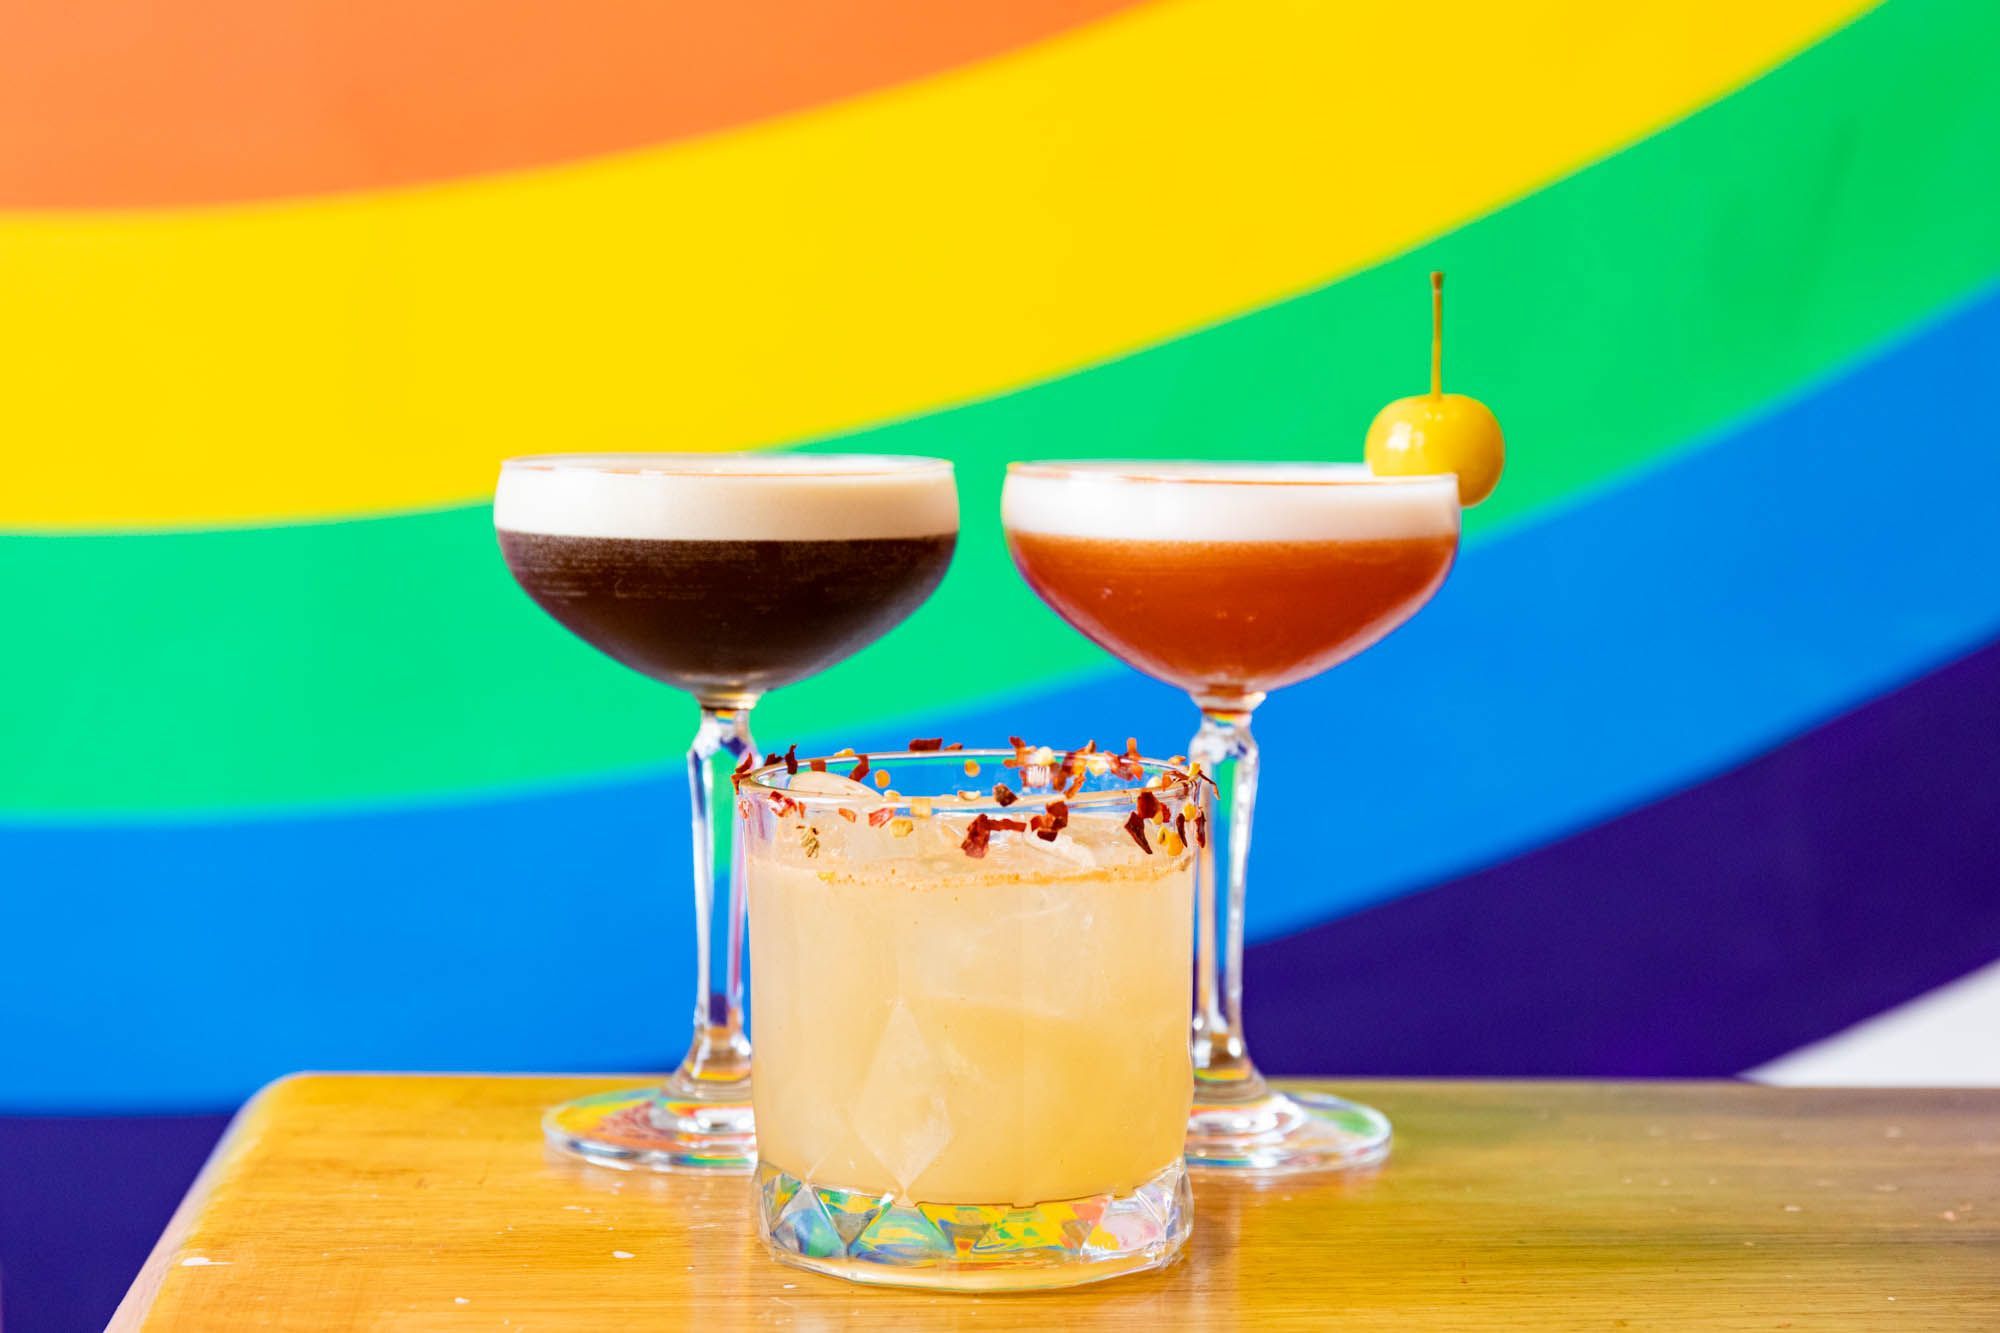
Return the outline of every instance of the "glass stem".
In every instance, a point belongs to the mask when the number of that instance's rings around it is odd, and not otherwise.
[[[692,813],[694,894],[697,952],[696,990],[692,1045],[669,1083],[670,1092],[690,1098],[736,1099],[744,1096],[750,1071],[750,1044],[744,1028],[743,947],[747,915],[744,868],[735,833],[733,775],[745,755],[757,755],[748,725],[753,700],[730,706],[702,705],[701,724],[687,755]],[[726,895],[718,902],[717,887],[726,887]]]
[[[1258,749],[1248,724],[1259,695],[1218,708],[1203,702],[1203,720],[1188,755],[1214,781],[1214,788],[1201,784],[1209,837],[1197,854],[1197,971],[1192,1042],[1197,1104],[1255,1101],[1265,1095],[1267,1086],[1248,1055],[1242,1031],[1242,974],[1244,931],[1244,897],[1258,776]]]

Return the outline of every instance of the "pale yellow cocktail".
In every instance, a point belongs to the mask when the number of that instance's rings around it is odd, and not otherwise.
[[[756,1104],[764,1233],[782,1258],[863,1280],[964,1286],[1062,1285],[1163,1263],[1185,1236],[1187,1208],[1180,1158],[1192,1086],[1189,1053],[1193,811],[1184,774],[1124,757],[1023,751],[881,756],[899,796],[812,770],[760,774],[740,788],[750,905]],[[843,773],[858,757],[830,761]]]

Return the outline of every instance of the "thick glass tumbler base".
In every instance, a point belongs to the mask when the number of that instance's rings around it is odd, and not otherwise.
[[[698,1100],[675,1095],[671,1090],[655,1085],[586,1096],[551,1108],[542,1117],[547,1141],[559,1150],[597,1164],[623,1169],[712,1173],[747,1173],[757,1165],[754,1117],[746,1086],[740,1099]]]
[[[1186,1162],[1197,1171],[1259,1178],[1368,1168],[1380,1164],[1389,1154],[1392,1130],[1386,1117],[1373,1108],[1328,1094],[1303,1091],[1291,1094],[1272,1091],[1253,1101],[1233,1103],[1203,1103],[1198,1097],[1190,1118]]]
[[[865,1284],[986,1291],[1033,1290],[1079,1285],[1166,1266],[1179,1253],[1192,1228],[1192,1202],[1186,1171],[1177,1161],[1128,1194],[1108,1193],[1032,1205],[908,1203],[894,1195],[811,1184],[767,1163],[757,1169],[758,1233],[780,1262]]]

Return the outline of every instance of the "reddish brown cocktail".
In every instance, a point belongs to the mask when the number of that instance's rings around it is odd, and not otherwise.
[[[1039,595],[1071,624],[1131,665],[1202,697],[1260,693],[1309,678],[1369,647],[1413,614],[1442,583],[1456,550],[1456,533],[1351,541],[1226,542],[1127,540],[1009,531],[1015,562]]]
[[[1003,522],[1016,564],[1036,592],[1070,624],[1132,666],[1189,691],[1204,714],[1189,757],[1215,779],[1213,835],[1198,857],[1199,937],[1193,1052],[1197,1088],[1186,1155],[1193,1166],[1278,1174],[1369,1164],[1387,1154],[1389,1123],[1374,1110],[1335,1097],[1289,1097],[1268,1088],[1244,1047],[1241,1017],[1243,897],[1259,757],[1249,719],[1269,690],[1314,676],[1376,643],[1421,608],[1444,581],[1459,543],[1459,492],[1453,475],[1381,477],[1362,466],[1104,463],[1015,464],[1003,492]]]

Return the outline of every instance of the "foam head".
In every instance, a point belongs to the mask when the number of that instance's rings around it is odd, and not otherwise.
[[[1108,461],[1019,463],[1009,467],[1002,500],[1004,526],[1012,532],[1134,541],[1307,542],[1378,540],[1455,535],[1459,527],[1458,489],[1452,475],[1381,477],[1360,464],[1161,463]]]
[[[532,456],[507,460],[502,467],[494,504],[495,527],[512,532],[565,536],[662,540],[765,541],[852,540],[943,536],[959,529],[953,466],[945,460],[883,456],[772,453],[744,454],[630,453]]]

